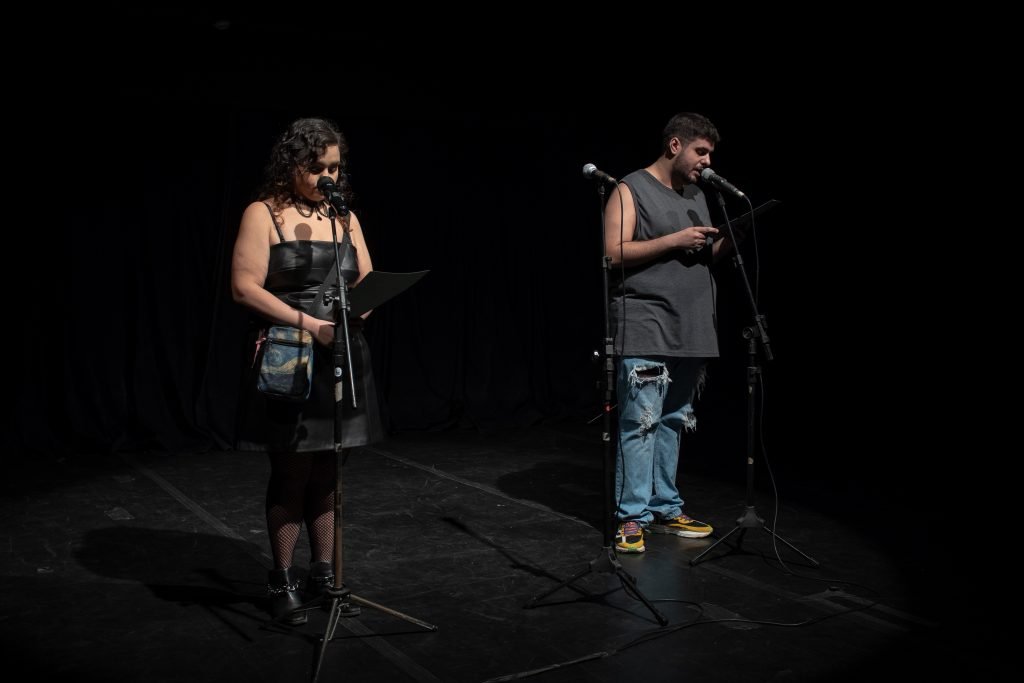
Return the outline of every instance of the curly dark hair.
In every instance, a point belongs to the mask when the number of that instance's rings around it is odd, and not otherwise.
[[[678,137],[685,145],[699,138],[704,138],[717,145],[720,140],[719,134],[714,124],[707,118],[700,114],[689,112],[675,114],[669,121],[662,132],[662,148],[666,150],[672,137]]]
[[[281,203],[292,203],[303,201],[294,194],[294,179],[297,171],[304,171],[315,165],[329,146],[338,145],[341,155],[341,167],[337,183],[346,201],[350,200],[352,195],[345,171],[348,149],[344,136],[333,122],[322,118],[303,118],[292,122],[275,143],[271,151],[269,160],[264,170],[264,179],[258,193],[260,197],[273,199]]]

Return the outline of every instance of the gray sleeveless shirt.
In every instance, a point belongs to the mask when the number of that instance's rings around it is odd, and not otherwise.
[[[673,250],[654,260],[625,270],[624,287],[619,268],[613,267],[609,275],[611,291],[611,315],[615,354],[624,356],[715,357],[719,356],[714,315],[714,285],[709,267],[712,249],[707,247],[695,253]],[[637,170],[622,179],[632,193],[636,210],[635,241],[648,240],[696,225],[712,226],[706,200],[700,188],[692,184],[678,192],[665,186],[645,170]]]

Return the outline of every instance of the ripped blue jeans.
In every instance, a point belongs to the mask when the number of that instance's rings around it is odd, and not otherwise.
[[[681,514],[683,505],[676,483],[676,476],[682,429],[695,430],[696,422],[692,405],[703,385],[706,358],[646,357],[623,357],[618,363],[617,396],[619,411],[619,441],[617,448],[615,483],[616,518],[620,521],[636,520],[645,526],[652,521],[671,518]]]

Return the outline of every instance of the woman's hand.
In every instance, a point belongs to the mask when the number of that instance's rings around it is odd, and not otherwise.
[[[317,342],[327,347],[331,347],[333,345],[334,335],[334,323],[320,320],[316,320],[315,323],[317,324],[314,336]]]

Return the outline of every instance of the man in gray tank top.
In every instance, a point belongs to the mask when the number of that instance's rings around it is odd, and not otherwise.
[[[663,131],[661,155],[653,163],[624,177],[610,194],[605,213],[605,250],[613,265],[610,318],[614,329],[614,352],[618,359],[616,388],[619,411],[619,427],[615,481],[617,530],[615,545],[617,552],[644,552],[644,530],[701,539],[712,532],[711,526],[683,514],[683,502],[675,482],[682,429],[696,429],[693,403],[703,384],[706,360],[719,356],[714,311],[714,282],[708,265],[731,246],[712,225],[705,196],[696,183],[720,137],[716,127],[701,114],[683,113],[673,116]]]

